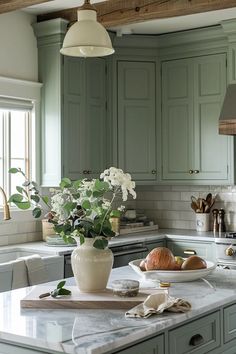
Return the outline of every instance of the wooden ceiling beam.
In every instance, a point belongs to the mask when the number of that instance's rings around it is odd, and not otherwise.
[[[107,28],[122,25],[141,22],[150,20],[173,17],[217,10],[236,7],[236,0],[155,0],[109,0],[94,4],[98,12],[98,20]],[[60,17],[72,22],[77,21],[77,8],[72,8],[38,16],[38,22]]]
[[[1,14],[17,10],[21,9],[34,5],[51,1],[53,0],[0,0],[0,14]]]

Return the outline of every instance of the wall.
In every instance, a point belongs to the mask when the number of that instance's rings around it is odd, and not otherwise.
[[[37,45],[37,42],[30,24],[36,21],[35,16],[19,11],[17,11],[0,15],[0,76],[4,76],[6,77],[32,81],[37,81],[38,79]]]
[[[159,228],[195,229],[195,213],[191,208],[191,196],[207,198],[205,197],[210,191],[213,196],[216,195],[216,202],[212,209],[217,208],[217,209],[222,208],[226,210],[225,218],[227,230],[230,231],[236,230],[236,186],[139,186],[136,188],[137,194],[136,205],[137,209],[144,210],[146,215],[161,227]],[[212,214],[211,216],[211,227],[212,225]]]
[[[36,21],[35,16],[19,11],[0,15],[0,76],[29,81],[38,81],[37,43],[31,24]],[[0,211],[0,246],[3,245],[27,242],[37,240],[41,238],[41,223],[35,221],[30,212],[15,211],[11,213],[12,219],[9,221],[3,221],[3,213]]]

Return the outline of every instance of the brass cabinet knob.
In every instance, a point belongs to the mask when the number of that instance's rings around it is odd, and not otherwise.
[[[194,174],[198,174],[199,172],[199,170],[194,170]]]
[[[184,249],[184,254],[189,255],[196,255],[197,253],[195,250],[191,249],[186,249],[185,251]]]
[[[193,170],[190,169],[189,172],[189,174],[193,174]]]
[[[154,168],[151,172],[152,174],[156,174],[157,172]]]
[[[225,254],[228,256],[233,256],[235,254],[235,250],[233,249],[232,245],[230,246],[225,250]]]

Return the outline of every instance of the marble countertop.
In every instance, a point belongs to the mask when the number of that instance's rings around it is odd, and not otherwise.
[[[149,242],[157,240],[162,240],[166,238],[177,239],[188,241],[193,241],[214,242],[214,236],[212,232],[198,232],[193,230],[171,229],[160,229],[154,231],[134,233],[134,234],[119,235],[119,236],[113,238],[109,243],[110,247],[120,246],[144,241]],[[48,246],[43,240],[38,242],[33,242],[0,247],[0,253],[12,248],[19,248],[22,250],[32,250],[36,252],[41,252],[49,254],[53,254],[62,255],[70,254],[76,246]]]
[[[202,280],[193,282],[172,284],[169,290],[171,296],[184,298],[192,304],[192,310],[184,314],[165,313],[161,315],[154,315],[147,319],[125,318],[125,310],[50,310],[20,309],[20,301],[32,288],[26,288],[0,294],[0,341],[18,345],[32,347],[39,350],[41,349],[51,354],[55,353],[82,354],[100,354],[115,351],[137,341],[141,341],[150,336],[154,336],[166,329],[175,327],[204,314],[226,305],[231,302],[236,302],[236,270],[217,269],[206,278],[211,285]],[[110,281],[123,278],[140,279],[138,275],[128,266],[112,270]],[[69,278],[66,285],[74,285],[73,278]],[[150,284],[140,283],[145,287]]]

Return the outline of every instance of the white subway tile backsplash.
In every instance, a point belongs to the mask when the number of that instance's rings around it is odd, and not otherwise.
[[[194,229],[196,228],[195,221],[195,214],[191,207],[191,196],[206,198],[207,195],[210,191],[213,195],[216,195],[216,201],[212,209],[216,208],[218,209],[223,208],[225,211],[225,219],[227,230],[231,231],[236,229],[236,186],[181,186],[147,186],[137,187],[137,192],[136,209],[142,209],[148,217],[156,222],[160,228],[171,228]],[[212,227],[212,215],[210,215],[210,222]]]

